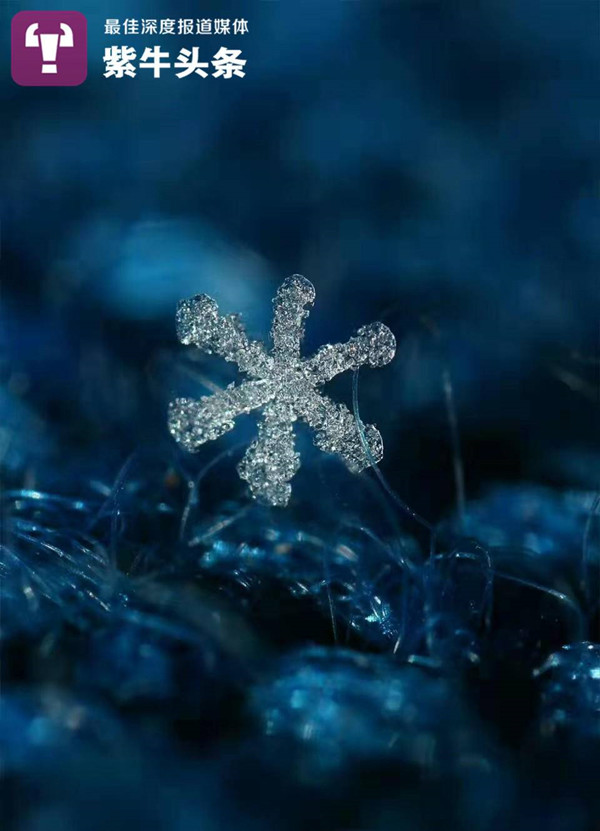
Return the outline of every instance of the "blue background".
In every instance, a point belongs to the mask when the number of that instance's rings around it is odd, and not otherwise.
[[[597,815],[599,656],[580,642],[598,640],[598,257],[598,6],[595,0],[333,0],[155,3],[79,3],[88,20],[89,78],[78,88],[21,88],[10,79],[10,18],[26,5],[0,4],[2,358],[0,364],[0,439],[6,530],[3,652],[9,820],[18,828],[193,827],[200,814],[207,828],[407,828],[582,829]],[[360,372],[360,416],[379,425],[387,449],[380,469],[396,495],[437,529],[436,542],[398,506],[311,451],[306,433],[299,437],[305,458],[289,512],[259,512],[227,524],[248,501],[233,466],[255,427],[243,419],[235,433],[193,457],[177,451],[166,429],[166,406],[176,393],[199,394],[236,376],[218,358],[191,356],[175,340],[176,301],[206,291],[225,312],[241,312],[253,334],[267,337],[273,295],[282,278],[297,271],[315,283],[317,299],[308,323],[305,350],[346,339],[363,323],[382,319],[395,333],[399,351],[390,367]],[[197,45],[208,62],[221,45],[242,50],[247,76],[240,78],[102,77],[107,45],[156,46],[172,51]],[[250,32],[242,36],[106,36],[108,18],[246,18]],[[351,405],[351,378],[332,383],[331,395]],[[96,574],[99,544],[113,570]],[[369,531],[359,542],[342,514]],[[331,552],[331,573],[323,570],[322,550]],[[200,497],[192,487],[198,475],[206,476]],[[197,547],[207,527],[217,536]],[[220,451],[231,454],[204,472]]]

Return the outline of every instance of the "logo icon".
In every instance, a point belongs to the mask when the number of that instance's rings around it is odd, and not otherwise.
[[[22,11],[13,16],[11,28],[11,72],[13,80],[21,86],[78,86],[87,78],[87,21],[82,13],[71,11]]]

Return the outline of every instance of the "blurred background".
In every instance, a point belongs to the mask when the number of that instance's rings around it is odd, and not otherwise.
[[[82,2],[75,6],[88,20],[89,78],[75,88],[20,88],[10,79],[10,19],[27,5],[0,3],[2,349],[0,353],[0,451],[4,498],[4,675],[7,815],[18,828],[105,829],[107,821],[186,829],[194,825],[201,790],[203,827],[431,828],[443,817],[449,828],[595,828],[583,780],[597,768],[600,657],[582,642],[597,641],[599,327],[598,80],[598,4],[593,0],[248,0],[242,2]],[[427,571],[428,532],[387,496],[378,495],[308,452],[291,509],[231,519],[247,498],[233,468],[253,421],[193,457],[177,451],[166,429],[166,404],[177,394],[197,395],[236,376],[220,359],[189,354],[174,337],[176,301],[205,291],[228,313],[240,311],[253,335],[267,337],[276,286],[292,272],[306,275],[317,288],[304,349],[345,340],[362,324],[381,319],[394,331],[399,349],[392,365],[360,373],[361,418],[379,425],[386,448],[380,471],[399,498],[451,540],[432,551],[462,553],[477,567],[448,592],[459,567],[453,558],[441,575]],[[220,46],[243,50],[245,78],[103,77],[105,47],[158,45],[172,52],[197,44],[208,62]],[[250,31],[236,36],[105,36],[106,18],[244,18]],[[389,569],[331,522],[342,505],[402,556],[411,587],[380,584]],[[342,562],[335,587],[314,551],[282,565],[271,548],[305,546],[307,519],[327,550],[344,545],[371,567],[368,577]],[[578,726],[547,753],[538,746],[571,711]],[[44,755],[55,759],[58,746],[65,782],[77,773],[81,785],[67,797]],[[541,767],[539,783],[510,755],[525,744]],[[580,784],[556,786],[556,757],[578,768]],[[498,628],[486,616],[490,572],[496,573]],[[331,384],[332,396],[352,406],[349,374]],[[275,770],[277,754],[293,755],[289,776]],[[541,796],[550,780],[563,800],[549,806]],[[484,747],[471,717],[492,724]],[[155,777],[163,789],[152,798],[141,785]],[[36,2],[36,9],[72,9],[74,4]],[[316,486],[326,493],[320,514],[312,505]],[[427,662],[384,664],[391,654]],[[476,672],[474,704],[462,693]],[[242,548],[262,575],[239,563]],[[140,572],[144,588],[120,583]],[[221,527],[235,528],[236,539],[220,540]],[[277,790],[277,808],[257,787]],[[157,761],[169,746],[169,775]]]
[[[388,447],[383,469],[411,500],[435,519],[452,498],[452,465],[442,381],[445,368],[452,382],[463,445],[467,487],[476,494],[484,480],[542,477],[569,483],[585,474],[579,461],[597,437],[598,253],[597,154],[597,7],[593,0],[511,2],[328,2],[217,4],[137,4],[118,11],[103,3],[84,4],[89,34],[89,76],[81,88],[18,88],[9,77],[8,20],[22,4],[3,5],[2,242],[3,304],[8,322],[6,352],[20,404],[51,420],[55,438],[75,429],[79,440],[109,432],[131,442],[133,396],[119,394],[120,384],[132,379],[141,398],[148,393],[149,368],[159,351],[174,348],[174,311],[177,300],[201,291],[213,295],[227,312],[241,311],[257,335],[268,330],[271,296],[284,275],[303,272],[316,286],[318,299],[308,327],[306,350],[345,338],[364,322],[380,318],[393,328],[400,348],[393,367],[364,376],[365,415],[379,422]],[[107,45],[154,46],[152,36],[104,36],[105,19],[118,18],[247,18],[249,34],[199,38],[203,54],[221,45],[242,49],[247,69],[244,79],[156,78],[140,70],[136,78],[104,78],[103,52]],[[163,36],[161,43],[174,51],[199,39]],[[87,393],[86,424],[80,410],[82,387]],[[158,412],[156,430],[165,429]]]

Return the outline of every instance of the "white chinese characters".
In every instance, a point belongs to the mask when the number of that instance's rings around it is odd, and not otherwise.
[[[110,47],[105,50],[104,59],[106,66],[104,77],[108,77],[122,78],[126,76],[131,77],[135,77],[136,73],[136,69],[133,62],[136,58],[136,50],[132,47],[124,46],[122,47]]]
[[[232,20],[228,19],[196,19],[192,18],[170,19],[133,19],[127,18],[122,21],[116,18],[106,18],[104,29],[104,35],[141,35],[152,34],[185,36],[192,35],[244,35],[249,33],[248,20],[241,18]]]
[[[154,78],[160,78],[165,70],[179,70],[174,72],[176,78],[183,78],[194,74],[204,78],[208,77],[209,63],[201,60],[200,47],[186,48],[181,49],[174,62],[170,60],[170,53],[159,46],[146,47],[142,53],[137,68],[135,62],[138,57],[137,50],[131,46],[113,46],[105,48],[103,60],[105,65],[104,77],[113,78],[136,77],[137,70],[151,70]],[[241,50],[229,49],[222,47],[216,53],[210,63],[213,70],[210,74],[215,78],[231,79],[235,77],[241,78],[245,77],[246,60],[241,58]]]

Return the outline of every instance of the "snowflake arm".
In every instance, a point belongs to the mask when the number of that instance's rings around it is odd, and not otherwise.
[[[274,354],[283,356],[287,359],[299,359],[301,343],[304,335],[305,321],[309,313],[304,307],[314,304],[315,292],[313,285],[305,278],[300,275],[293,275],[284,280],[277,292],[274,302],[274,314],[271,335]]]
[[[373,367],[383,366],[391,361],[395,353],[395,339],[388,327],[381,323],[375,323],[361,327],[358,331],[356,336],[341,344],[328,344],[320,348],[314,356],[305,362],[306,369],[313,377],[315,383],[319,386],[330,380],[342,372],[352,369],[357,369],[366,364]]]
[[[272,384],[264,380],[246,381],[238,386],[231,385],[218,393],[197,400],[186,398],[178,398],[171,402],[169,409],[169,429],[176,440],[187,450],[193,452],[208,440],[214,440],[232,429],[236,418],[240,415],[261,407],[273,397],[276,391]]]
[[[248,482],[253,496],[272,505],[287,506],[291,493],[290,481],[300,467],[300,456],[295,450],[295,439],[293,427],[294,415],[291,408],[283,409],[270,403],[264,409],[262,418],[260,422],[258,439],[250,445],[237,469],[240,477]]]
[[[179,303],[176,318],[178,339],[185,345],[192,344],[209,354],[214,352],[228,361],[236,363],[241,372],[248,372],[256,376],[262,371],[267,372],[273,361],[267,354],[262,343],[250,340],[238,315],[221,316],[219,312],[217,303],[207,295],[198,295]]]
[[[372,464],[371,459],[378,463],[383,456],[383,443],[380,433],[374,425],[363,425],[364,437],[369,450],[369,455],[366,453],[355,418],[345,405],[336,403],[316,391],[304,400],[298,415],[315,431],[314,443],[321,451],[338,454],[352,472],[359,472]]]

